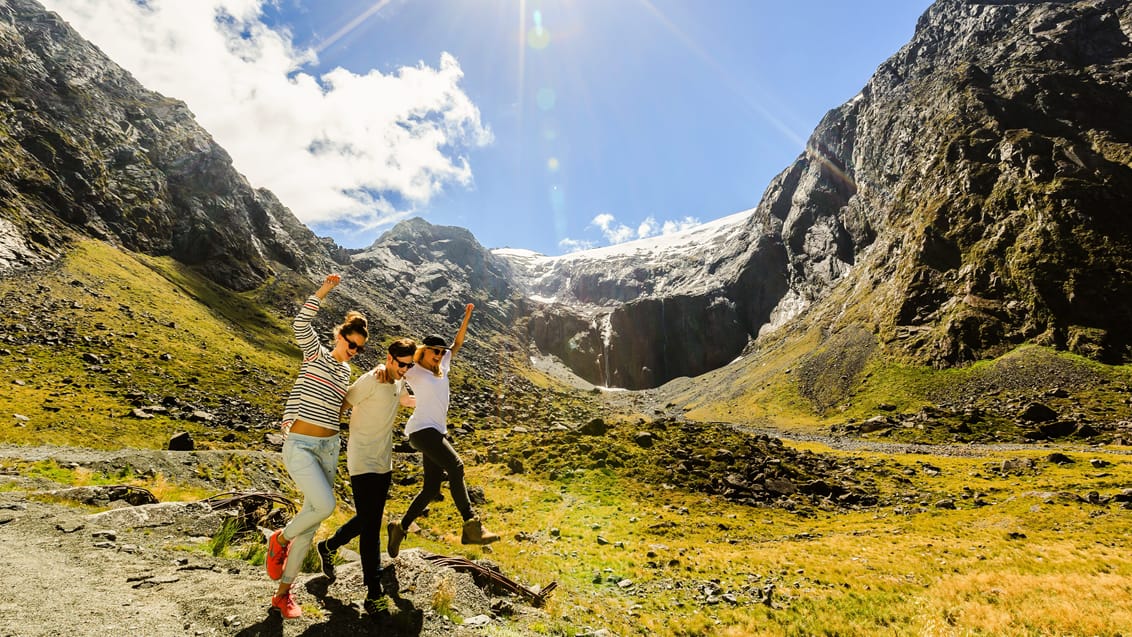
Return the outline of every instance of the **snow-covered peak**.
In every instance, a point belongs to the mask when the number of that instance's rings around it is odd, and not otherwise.
[[[555,256],[547,256],[529,250],[506,248],[491,250],[494,254],[510,263],[517,281],[524,288],[528,298],[542,303],[565,302],[596,306],[615,304],[646,297],[696,291],[705,285],[718,285],[717,266],[719,262],[744,250],[748,242],[741,236],[754,210],[745,210],[678,232]]]
[[[577,251],[557,256],[547,256],[531,250],[512,248],[501,248],[490,250],[496,255],[515,262],[602,260],[611,258],[632,257],[645,259],[652,258],[668,258],[676,254],[702,250],[703,246],[733,235],[737,228],[745,223],[753,213],[752,208],[676,232],[629,241],[613,245]]]

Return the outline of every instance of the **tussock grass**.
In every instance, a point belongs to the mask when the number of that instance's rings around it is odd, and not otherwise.
[[[199,487],[183,485],[171,481],[161,473],[144,477],[135,475],[130,467],[111,472],[97,472],[83,466],[67,467],[62,466],[52,459],[32,462],[13,460],[0,461],[0,468],[7,472],[31,478],[39,478],[68,487],[124,485],[144,488],[151,492],[159,501],[193,501],[205,498],[213,494]]]
[[[76,346],[34,342],[18,346],[4,361],[13,383],[0,397],[0,441],[35,445],[47,439],[56,444],[103,448],[161,448],[176,431],[189,431],[202,447],[225,447],[211,426],[156,414],[150,419],[133,419],[127,393],[138,390],[159,400],[163,394],[185,397],[207,409],[224,396],[239,397],[267,414],[275,414],[288,388],[273,380],[293,373],[299,354],[284,320],[267,314],[254,303],[256,291],[241,295],[222,290],[171,259],[133,255],[97,241],[82,241],[53,269],[39,275],[38,282],[50,289],[51,306],[20,310],[3,320],[9,325],[23,324],[29,334],[67,338]],[[19,278],[0,280],[0,297],[33,294]],[[100,356],[104,362],[96,367],[83,360],[84,353]],[[11,417],[18,413],[28,420]]]
[[[455,600],[456,588],[454,583],[450,577],[441,577],[437,583],[437,587],[433,594],[431,602],[432,609],[437,613],[448,617],[457,623],[463,620],[457,616],[452,607]]]
[[[1080,501],[1091,489],[1112,496],[1132,477],[1132,460],[1106,454],[1112,465],[1099,472],[1088,464],[1089,450],[1077,450],[1075,465],[1056,466],[1044,461],[1048,452],[1012,452],[983,457],[868,456],[899,470],[910,469],[908,493],[930,493],[900,506],[845,513],[820,512],[807,518],[782,510],[744,507],[719,499],[620,480],[610,471],[584,471],[551,483],[531,475],[508,475],[497,465],[469,466],[469,483],[485,485],[490,502],[482,512],[487,525],[504,533],[505,540],[487,549],[458,546],[455,534],[433,549],[488,557],[513,578],[528,585],[560,584],[546,608],[552,624],[606,626],[618,634],[695,635],[1118,635],[1131,624],[1120,603],[1132,588],[1132,558],[1123,551],[1128,512],[1114,503],[1103,506]],[[1037,461],[1038,469],[1030,475],[1000,475],[992,469],[1007,458],[1027,454]],[[432,515],[417,521],[428,529],[457,525],[441,502]],[[934,498],[953,497],[956,510],[935,508]],[[711,590],[730,594],[734,602],[708,598]],[[759,598],[768,585],[774,586],[769,604]],[[939,473],[922,470],[927,460]]]
[[[510,578],[528,586],[560,585],[531,629],[545,635],[569,635],[600,627],[621,635],[1126,635],[1132,582],[1132,557],[1126,549],[1129,512],[1116,503],[1089,504],[1088,492],[1110,497],[1132,483],[1132,457],[1079,446],[1049,447],[965,457],[838,452],[816,443],[791,444],[803,450],[862,458],[859,478],[872,481],[888,505],[850,512],[749,507],[656,482],[625,479],[630,462],[668,463],[611,434],[586,442],[627,466],[578,469],[588,458],[556,459],[554,478],[537,466],[547,450],[531,448],[529,440],[486,425],[455,444],[467,463],[468,485],[484,487],[488,503],[479,507],[486,526],[504,538],[488,548],[459,545],[460,520],[447,495],[416,522],[424,530],[407,538],[405,546],[493,561]],[[130,419],[128,393],[187,396],[207,408],[223,398],[239,398],[276,417],[298,358],[286,321],[261,310],[260,294],[279,294],[280,281],[242,295],[219,289],[171,260],[130,255],[96,242],[87,242],[40,279],[59,303],[2,319],[35,328],[38,315],[74,329],[78,345],[19,344],[3,362],[17,383],[0,395],[0,441],[24,444],[68,444],[99,448],[161,448],[174,430],[189,430],[201,447],[257,448],[262,431],[225,444],[212,427],[160,415],[148,420]],[[1131,368],[1101,368],[1079,358],[1022,347],[999,360],[947,372],[872,359],[847,371],[844,391],[823,394],[824,411],[802,390],[800,361],[827,346],[816,330],[795,340],[770,341],[765,352],[712,373],[710,396],[696,381],[679,384],[668,394],[695,419],[753,423],[802,430],[869,415],[883,402],[899,413],[913,413],[951,388],[970,390],[1020,365],[1024,375],[1050,364],[1094,374],[1110,383],[1081,382],[1072,395],[1092,417],[1127,418],[1128,406],[1113,393],[1132,378]],[[124,483],[147,487],[162,500],[198,500],[211,494],[176,484],[162,476],[108,475],[46,463],[5,463],[5,471],[70,485]],[[262,565],[263,543],[219,538],[206,547]],[[419,485],[394,480],[386,517],[401,516]],[[482,388],[473,368],[460,367],[452,382],[455,393]],[[998,473],[1003,459],[1032,457],[1036,468],[1016,476]],[[528,459],[526,473],[511,474],[505,462],[485,462],[494,447],[504,457]],[[235,458],[207,477],[237,482],[245,469]],[[350,506],[340,506],[315,539],[325,537],[352,516]],[[643,406],[638,414],[607,417],[607,422],[626,425],[651,418]],[[1064,451],[1077,462],[1057,467],[1045,459],[1052,450]],[[31,294],[14,279],[0,281],[0,294]],[[554,388],[554,380],[532,372],[525,379],[538,389]],[[98,371],[80,358],[87,351],[106,356]],[[537,432],[546,422],[508,422]],[[1100,455],[1111,464],[1096,469],[1088,461]],[[311,551],[305,570],[317,569],[317,555]],[[349,489],[342,488],[339,500],[348,505]],[[936,506],[949,499],[954,510]]]

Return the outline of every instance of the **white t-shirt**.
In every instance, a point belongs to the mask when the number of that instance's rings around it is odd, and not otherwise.
[[[405,435],[427,428],[437,429],[443,434],[447,434],[446,417],[450,400],[449,372],[451,364],[451,349],[443,355],[439,367],[442,376],[436,376],[419,364],[405,372],[405,379],[411,387],[416,400],[416,405],[412,414],[405,426]]]
[[[347,466],[350,476],[367,473],[387,473],[392,471],[392,430],[403,386],[403,382],[381,383],[375,375],[375,370],[371,370],[358,378],[348,389],[344,400],[352,406],[347,452]]]

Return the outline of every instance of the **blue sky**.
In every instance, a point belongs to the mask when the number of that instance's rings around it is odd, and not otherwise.
[[[304,223],[348,247],[365,247],[400,218],[419,215],[433,223],[467,227],[484,246],[526,248],[550,255],[661,234],[756,206],[770,180],[796,158],[822,115],[854,96],[881,63],[911,38],[916,20],[931,4],[925,0],[785,1],[663,0],[233,0],[43,0],[152,90],[184,100],[255,186],[270,188]]]

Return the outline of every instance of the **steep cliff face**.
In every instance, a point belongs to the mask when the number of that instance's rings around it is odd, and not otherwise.
[[[1132,190],[1132,125],[1122,114],[1132,107],[1132,7],[1126,2],[976,2],[941,0],[920,19],[914,39],[879,69],[858,97],[828,115],[814,133],[803,161],[808,169],[830,167],[814,188],[796,188],[783,232],[816,200],[839,244],[872,247],[870,258],[855,280],[872,282],[855,302],[875,305],[866,315],[880,337],[916,360],[946,366],[997,354],[1025,340],[1036,341],[1109,360],[1127,360],[1132,353],[1126,327],[1132,320],[1132,219],[1125,213]],[[806,278],[804,266],[791,279]]]
[[[859,95],[823,118],[798,160],[774,179],[748,220],[718,241],[703,244],[680,275],[709,271],[712,284],[685,287],[656,284],[676,279],[659,258],[621,262],[599,252],[575,256],[555,275],[525,281],[531,295],[553,297],[554,304],[533,314],[530,331],[539,349],[558,355],[588,380],[637,389],[726,364],[751,340],[809,309],[832,329],[859,324],[911,360],[945,366],[996,355],[1023,341],[1046,343],[1105,360],[1129,360],[1131,342],[1125,326],[1132,324],[1132,221],[1125,212],[1132,193],[1132,123],[1120,113],[1132,112],[1132,19],[1128,2],[987,2],[940,0],[921,17],[912,41],[881,66]],[[677,340],[681,348],[656,347]]]
[[[770,320],[770,314],[785,290],[783,253],[772,236],[752,237],[748,226],[752,211],[745,211],[682,233],[557,257],[549,257],[510,250],[496,251],[510,262],[515,279],[532,303],[527,324],[527,334],[540,351],[555,355],[590,383],[636,389],[655,386],[677,376],[694,376],[727,363],[742,351],[751,336]]]
[[[1110,362],[1132,360],[1132,222],[1126,212],[1132,186],[1132,7],[1123,1],[1051,2],[940,0],[922,16],[912,41],[879,68],[860,94],[822,119],[801,156],[770,183],[757,207],[680,235],[552,258],[514,251],[487,251],[467,231],[411,220],[397,225],[365,251],[348,251],[316,237],[266,191],[252,189],[182,104],[146,90],[32,0],[10,0],[0,6],[0,270],[47,262],[57,257],[73,233],[100,237],[134,250],[175,257],[236,291],[255,287],[280,268],[307,276],[347,268],[341,302],[364,309],[389,333],[452,332],[466,302],[478,304],[473,324],[480,333],[518,333],[595,384],[642,389],[723,366],[795,317],[831,333],[848,327],[910,361],[947,366],[996,355],[1024,341],[1049,344]]]
[[[315,259],[328,260],[326,248],[267,191],[253,189],[233,168],[230,158],[195,121],[185,104],[148,91],[54,15],[30,0],[9,0],[0,7],[0,224],[5,232],[0,247],[0,267],[12,268],[50,261],[58,255],[70,231],[110,240],[135,251],[170,256],[194,266],[219,283],[238,291],[261,284],[277,262],[297,271],[307,271]]]

